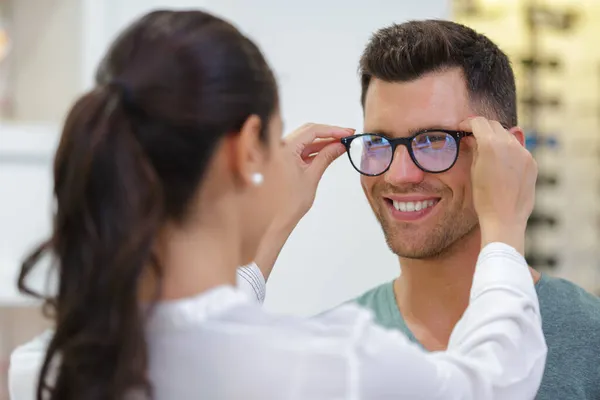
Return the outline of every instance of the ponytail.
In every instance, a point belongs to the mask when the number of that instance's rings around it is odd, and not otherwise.
[[[34,251],[23,263],[19,279],[19,289],[25,293],[40,296],[26,287],[25,280],[42,255],[48,250],[52,253],[60,280],[57,296],[45,299],[46,310],[51,311],[56,322],[56,331],[49,345],[41,371],[37,391],[37,400],[122,400],[128,392],[140,390],[150,397],[150,386],[147,376],[148,359],[144,333],[144,317],[139,306],[140,281],[148,267],[152,267],[156,274],[160,271],[153,255],[153,245],[164,218],[164,211],[161,184],[136,136],[135,123],[126,94],[113,85],[97,89],[83,96],[75,105],[67,118],[54,165],[55,186],[54,191],[58,204],[51,238]]]

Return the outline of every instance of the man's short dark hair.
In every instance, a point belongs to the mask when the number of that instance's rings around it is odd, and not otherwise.
[[[483,107],[482,112],[492,112],[488,117],[496,118],[502,123],[511,127],[517,125],[516,94],[514,74],[507,56],[490,39],[468,27],[450,21],[436,20],[423,20],[396,24],[376,31],[365,48],[360,61],[360,71],[362,88],[361,101],[364,109],[366,95],[371,79],[375,78],[387,82],[407,82],[415,80],[430,72],[440,72],[450,68],[460,68],[464,75],[470,99],[476,107]]]

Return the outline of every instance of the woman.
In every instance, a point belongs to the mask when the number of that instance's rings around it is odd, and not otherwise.
[[[158,399],[379,399],[383,398],[472,399],[525,399],[534,397],[541,378],[546,351],[534,286],[521,253],[526,220],[532,209],[536,168],[531,156],[506,133],[493,132],[485,119],[466,121],[478,141],[468,142],[477,155],[473,170],[474,199],[480,220],[484,245],[475,275],[470,306],[455,330],[447,352],[425,354],[400,334],[375,327],[368,313],[350,305],[311,321],[271,316],[235,288],[236,266],[249,264],[277,209],[283,205],[300,170],[290,163],[290,149],[308,165],[319,163],[323,167],[343,151],[341,144],[313,140],[319,135],[313,131],[283,143],[275,78],[257,47],[228,23],[200,11],[179,12],[159,11],[143,17],[117,39],[98,71],[97,87],[77,102],[67,118],[54,166],[56,206],[53,236],[24,263],[20,285],[46,249],[56,257],[60,281],[57,296],[48,302],[57,324],[46,353],[37,392],[38,400],[153,398]],[[320,136],[340,137],[340,132]]]

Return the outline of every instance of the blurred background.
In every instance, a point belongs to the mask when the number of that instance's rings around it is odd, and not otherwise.
[[[600,294],[600,209],[600,57],[599,38],[600,0],[307,0],[291,3],[275,0],[162,0],[0,0],[0,400],[6,400],[6,378],[9,354],[14,347],[31,339],[49,325],[39,310],[39,304],[17,293],[15,281],[24,254],[49,234],[51,223],[51,165],[63,118],[76,96],[91,87],[94,70],[108,44],[125,25],[151,9],[201,7],[233,22],[260,45],[279,78],[285,124],[289,130],[308,121],[362,128],[357,72],[358,58],[371,33],[382,26],[411,19],[437,18],[450,19],[469,25],[494,40],[511,57],[517,76],[521,126],[528,132],[527,144],[538,161],[540,173],[536,208],[529,224],[527,251],[530,264],[539,270],[571,280],[591,292]],[[398,275],[397,261],[387,248],[380,229],[361,191],[358,176],[343,157],[326,173],[314,206],[285,246],[269,284],[266,307],[275,312],[309,315],[328,309]],[[46,274],[41,270],[32,283],[39,288],[45,288]]]

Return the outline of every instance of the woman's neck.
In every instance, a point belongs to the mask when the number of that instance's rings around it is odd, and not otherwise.
[[[180,228],[168,227],[163,232],[161,236],[161,245],[157,255],[162,273],[160,300],[172,300],[195,296],[209,289],[222,285],[236,285],[236,271],[240,258],[239,249],[232,245],[236,237],[233,233],[223,227],[217,228],[197,228],[190,230]],[[144,299],[155,298],[156,276],[150,267],[147,276],[144,282],[142,291]]]

